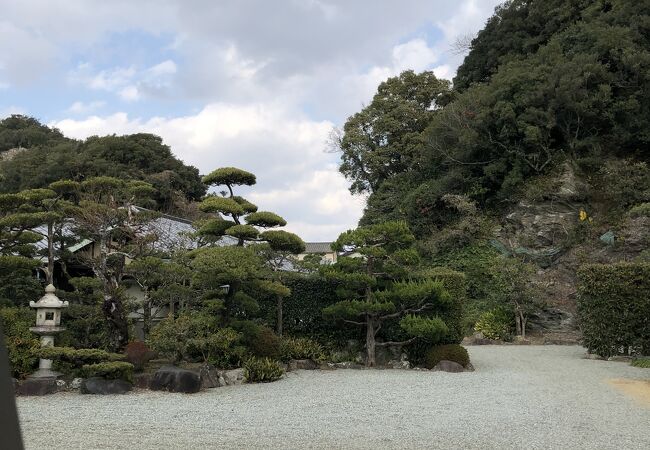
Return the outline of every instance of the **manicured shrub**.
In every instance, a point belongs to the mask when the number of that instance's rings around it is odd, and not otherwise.
[[[35,370],[38,360],[34,353],[40,346],[40,342],[37,338],[29,329],[35,323],[35,315],[34,311],[27,308],[0,308],[0,320],[4,334],[6,346],[8,351],[10,365],[13,377],[18,378],[23,378]]]
[[[433,317],[438,317],[442,319],[449,330],[441,340],[440,343],[445,344],[460,343],[464,335],[463,319],[464,305],[466,301],[467,289],[467,277],[463,273],[443,267],[434,267],[422,272],[420,276],[441,282],[443,287],[449,295],[447,301],[443,302],[434,302],[435,306],[426,312],[426,316]]]
[[[200,355],[201,360],[220,368],[226,369],[239,367],[246,354],[246,348],[239,344],[242,335],[231,328],[221,328],[215,332],[202,337],[198,337],[188,340],[188,350],[190,355]]]
[[[33,351],[36,357],[53,360],[53,368],[58,371],[66,375],[75,377],[83,375],[82,366],[107,362],[119,362],[126,359],[126,355],[122,354],[112,353],[99,349],[76,349],[69,347],[44,347]]]
[[[274,381],[282,377],[284,370],[278,362],[269,358],[261,358],[251,357],[244,362],[244,374],[247,381],[252,383],[259,382],[269,382]]]
[[[432,347],[426,352],[424,366],[429,369],[433,368],[441,361],[446,360],[455,362],[465,367],[469,366],[470,361],[468,353],[466,349],[460,345],[456,344],[449,344]]]
[[[578,270],[578,313],[584,344],[590,352],[605,357],[621,354],[650,354],[650,263],[619,263],[608,265],[585,265]]]
[[[325,356],[324,349],[318,342],[307,338],[301,338],[285,337],[281,340],[280,347],[280,357],[282,361],[288,361],[294,359],[311,359],[316,361],[324,359]]]
[[[82,375],[87,378],[94,377],[99,377],[107,379],[120,379],[133,383],[133,373],[134,367],[131,363],[119,361],[115,361],[113,362],[107,362],[83,365],[81,369]]]
[[[177,317],[170,316],[160,321],[151,331],[148,338],[147,343],[151,348],[161,356],[171,359],[173,362],[186,361],[192,361],[201,357],[192,351],[190,345],[193,339],[198,339],[206,337],[218,329],[214,318],[205,314],[193,312],[189,312],[181,314]]]
[[[280,356],[280,345],[281,339],[268,327],[257,324],[251,321],[241,321],[233,323],[233,327],[242,334],[241,342],[252,355],[259,357],[267,357],[274,358]]]
[[[513,313],[504,308],[496,308],[482,314],[479,318],[474,327],[475,331],[482,333],[486,338],[496,340],[509,340],[512,336],[514,328],[514,324]]]
[[[142,371],[147,363],[156,355],[144,342],[140,341],[132,341],[125,347],[126,360],[133,365],[136,371]]]
[[[634,359],[631,363],[632,366],[642,368],[650,368],[650,358],[636,358],[638,359]]]
[[[72,363],[76,365],[80,365],[102,362],[124,361],[127,358],[125,354],[112,353],[99,349],[76,349],[69,347],[44,347],[35,351],[36,357],[55,360]]]

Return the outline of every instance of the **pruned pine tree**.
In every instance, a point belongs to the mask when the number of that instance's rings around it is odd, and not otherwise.
[[[324,309],[324,315],[354,325],[364,327],[366,332],[366,365],[371,367],[376,365],[375,348],[395,345],[406,345],[419,338],[435,343],[445,335],[448,326],[438,317],[422,317],[417,315],[431,308],[437,301],[445,301],[447,294],[440,283],[429,280],[409,280],[409,274],[413,273],[419,262],[418,253],[413,249],[414,237],[405,222],[387,222],[380,224],[362,227],[342,233],[333,245],[334,250],[349,252],[351,256],[340,258],[334,265],[323,267],[322,272],[326,277],[339,281],[342,287],[336,292],[342,300]],[[399,320],[400,327],[411,337],[403,341],[377,341],[377,335],[388,320]]]
[[[235,188],[242,186],[252,186],[257,182],[254,174],[237,168],[226,167],[217,169],[203,178],[204,183],[210,187],[226,187],[219,195],[209,195],[200,203],[200,209],[212,217],[196,222],[197,236],[203,241],[204,247],[195,252],[194,268],[200,269],[196,276],[201,283],[211,285],[211,289],[217,292],[227,286],[227,292],[223,301],[223,319],[227,322],[236,311],[254,308],[256,304],[255,300],[245,293],[243,289],[245,283],[252,283],[257,290],[261,289],[275,296],[278,302],[278,318],[282,315],[282,299],[289,295],[289,289],[282,285],[280,272],[288,255],[301,253],[305,247],[304,243],[296,234],[274,228],[286,226],[286,221],[277,214],[267,211],[258,211],[258,207],[244,198],[235,194]],[[218,246],[222,239],[228,237],[234,239],[238,245],[232,247]],[[278,331],[281,332],[281,319]],[[264,247],[256,246],[264,243]]]
[[[116,350],[123,348],[129,341],[129,330],[123,292],[120,287],[127,263],[152,252],[152,243],[158,238],[149,231],[149,222],[156,217],[155,213],[136,210],[134,206],[144,204],[155,194],[155,190],[150,184],[140,181],[127,181],[110,177],[96,177],[83,181],[80,185],[80,197],[79,206],[74,213],[74,222],[79,236],[94,242],[91,251],[79,255],[92,269],[96,277],[102,282],[103,296],[102,310],[110,326],[109,346]]]

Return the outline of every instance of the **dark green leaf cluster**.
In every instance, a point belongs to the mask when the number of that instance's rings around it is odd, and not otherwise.
[[[256,183],[256,178],[254,174],[238,168],[232,167],[223,167],[215,170],[202,178],[203,183],[209,186],[214,185],[223,185],[231,187],[244,185],[251,186]]]

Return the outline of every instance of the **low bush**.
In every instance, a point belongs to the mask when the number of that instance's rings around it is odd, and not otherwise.
[[[200,355],[202,361],[223,369],[228,369],[240,366],[246,354],[246,349],[239,344],[242,335],[231,328],[221,328],[215,332],[203,337],[196,337],[188,341],[188,350],[190,355]]]
[[[126,360],[134,366],[134,370],[138,371],[142,371],[147,363],[156,355],[144,342],[140,341],[132,341],[125,347]]]
[[[16,378],[23,378],[32,372],[36,367],[38,359],[34,353],[40,346],[40,342],[36,337],[29,329],[35,323],[35,315],[34,311],[27,308],[0,308],[0,321],[4,334],[6,347],[7,347],[12,376]]]
[[[118,362],[126,360],[126,355],[122,354],[112,353],[99,349],[76,349],[69,347],[44,347],[34,351],[35,357],[53,360],[53,365],[54,369],[66,375],[75,377],[83,375],[82,366],[108,362]]]
[[[632,366],[642,368],[650,368],[650,358],[636,358],[638,359],[634,359],[631,363]]]
[[[440,361],[446,360],[455,362],[465,367],[469,366],[470,361],[468,353],[466,349],[460,345],[456,344],[449,344],[432,347],[426,354],[424,364],[426,368],[431,369],[435,367]]]
[[[147,343],[151,348],[161,356],[171,359],[173,362],[186,361],[193,361],[201,359],[201,355],[192,351],[192,344],[194,339],[201,339],[206,337],[218,330],[214,317],[205,314],[194,312],[180,314],[176,317],[170,316],[160,321],[151,331],[148,338]]]
[[[112,362],[107,362],[83,365],[81,369],[82,375],[87,378],[94,377],[99,377],[107,379],[120,379],[133,383],[133,373],[134,367],[131,363],[119,361],[114,361]]]
[[[585,265],[578,269],[578,313],[584,344],[591,353],[595,353],[603,357],[607,357],[619,354],[646,355],[650,353],[650,263],[619,263],[608,265]]]
[[[282,361],[288,361],[294,359],[311,359],[316,361],[323,360],[325,356],[324,348],[317,342],[307,338],[301,338],[285,337],[281,340],[280,347],[280,357]]]
[[[496,308],[482,314],[479,318],[474,327],[474,330],[483,334],[486,338],[496,340],[507,340],[511,339],[513,333],[514,325],[513,313],[505,308]]]
[[[280,355],[280,347],[281,339],[270,328],[251,321],[240,321],[233,323],[232,327],[242,334],[241,342],[253,356],[275,358]]]
[[[284,373],[284,370],[278,362],[269,358],[261,358],[251,357],[245,361],[243,366],[244,370],[244,374],[248,382],[271,382],[281,378]]]

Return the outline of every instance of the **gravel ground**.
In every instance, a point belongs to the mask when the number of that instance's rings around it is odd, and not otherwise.
[[[539,346],[477,346],[468,348],[477,372],[456,374],[422,371],[373,370],[299,371],[275,383],[224,387],[192,395],[140,391],[122,396],[96,396],[62,393],[51,396],[18,398],[18,404],[27,449],[96,449],[325,448],[558,449],[650,449],[650,405],[617,389],[608,379],[649,379],[650,371],[621,363],[581,359],[585,351],[579,347]]]

